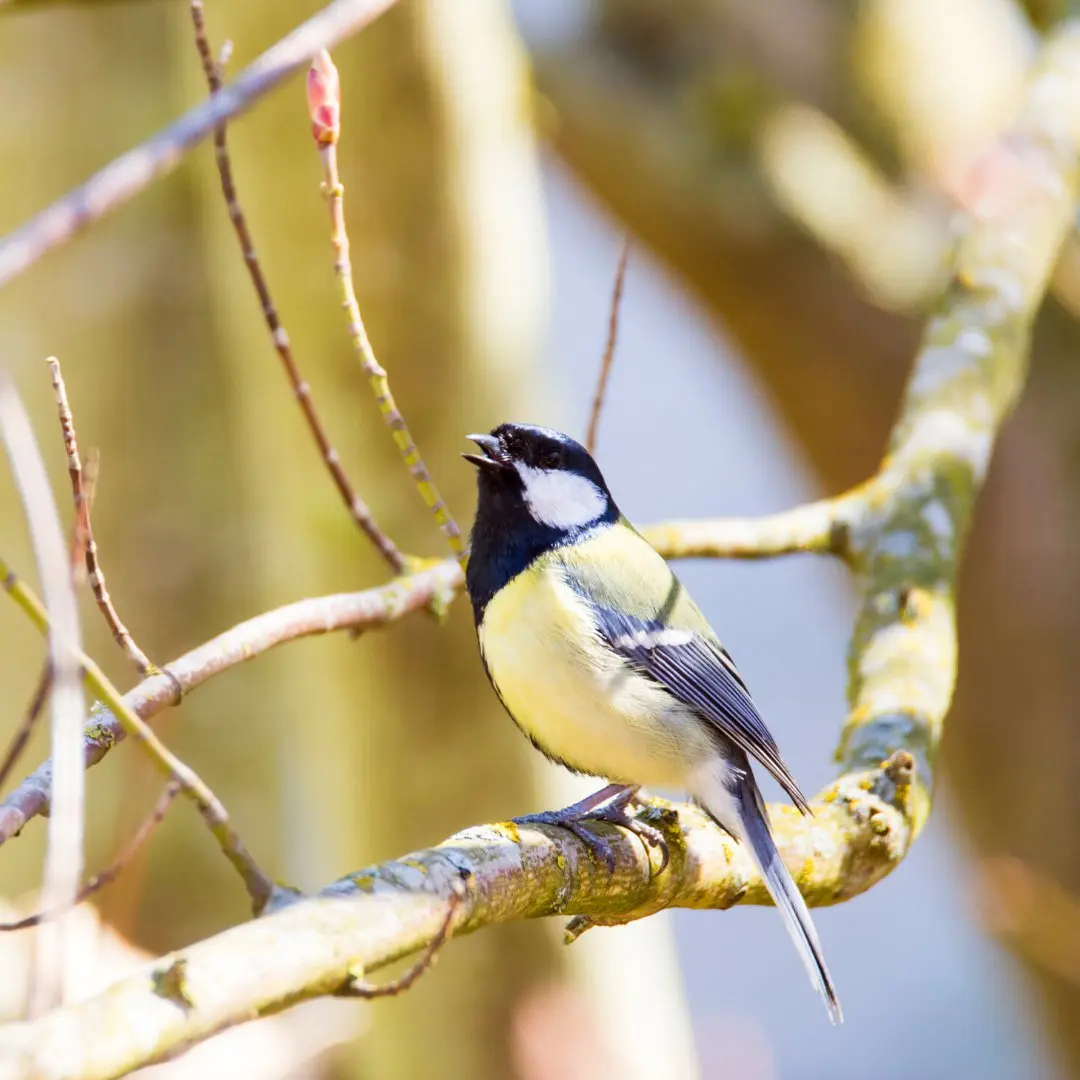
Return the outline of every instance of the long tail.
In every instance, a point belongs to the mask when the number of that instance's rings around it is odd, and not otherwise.
[[[747,846],[759,868],[767,888],[804,963],[812,983],[822,996],[834,1024],[842,1022],[842,1011],[811,917],[802,896],[782,861],[773,840],[764,803],[749,767],[740,775],[729,778],[733,789],[696,793],[699,803],[717,824]]]

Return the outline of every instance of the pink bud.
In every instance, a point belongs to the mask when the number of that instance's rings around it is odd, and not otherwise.
[[[308,73],[307,82],[307,98],[313,136],[320,146],[332,145],[337,142],[340,132],[340,84],[338,71],[327,50],[321,50],[314,59]]]

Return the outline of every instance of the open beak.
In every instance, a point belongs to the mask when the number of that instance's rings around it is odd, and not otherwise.
[[[512,467],[507,459],[499,439],[492,435],[482,434],[471,434],[466,437],[481,448],[484,454],[465,453],[461,455],[471,463],[479,467],[489,468],[499,470],[508,470]]]

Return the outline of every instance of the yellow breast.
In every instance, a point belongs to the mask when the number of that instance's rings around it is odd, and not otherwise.
[[[700,760],[705,735],[700,723],[655,683],[639,675],[601,644],[587,604],[566,582],[556,557],[544,557],[504,587],[488,604],[479,633],[482,651],[491,677],[505,705],[523,731],[549,755],[576,770],[619,782],[681,788],[691,761]]]

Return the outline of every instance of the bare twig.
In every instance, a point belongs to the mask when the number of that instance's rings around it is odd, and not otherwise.
[[[316,408],[309,385],[302,377],[293,353],[289,336],[281,321],[256,252],[250,230],[238,198],[227,145],[226,125],[222,124],[214,129],[215,160],[228,213],[238,239],[243,258],[259,300],[263,316],[293,392],[332,479],[353,520],[397,574],[405,569],[406,561],[399,549],[376,522],[368,505],[356,492],[341,463],[339,454],[332,444]],[[196,45],[211,95],[221,92],[223,59],[215,61],[207,35],[202,0],[191,0],[190,9]]]
[[[434,483],[392,394],[386,371],[377,360],[365,328],[354,289],[350,256],[350,244],[346,228],[343,204],[344,189],[339,176],[337,153],[337,142],[340,130],[340,94],[337,70],[325,49],[316,57],[308,76],[308,99],[313,121],[313,129],[324,170],[324,191],[330,212],[332,245],[335,253],[334,267],[348,320],[348,333],[363,371],[367,376],[378,407],[420,495],[430,510],[454,553],[459,559],[464,557],[465,543],[460,529]]]
[[[338,996],[355,997],[370,1000],[396,996],[410,989],[420,977],[434,965],[442,948],[450,938],[455,916],[466,895],[463,880],[451,883],[443,922],[419,957],[401,976],[387,983],[375,985],[365,981],[363,970],[351,974],[344,987],[337,991]],[[469,871],[463,870],[463,877],[467,878]]]
[[[85,779],[81,745],[85,708],[77,660],[80,642],[77,606],[60,519],[31,423],[8,371],[0,367],[0,431],[23,507],[49,613],[47,631],[51,680],[51,746],[55,768],[42,894],[45,907],[58,909],[70,906],[77,892],[83,866]],[[40,939],[30,1005],[31,1015],[62,1002],[64,979],[68,959],[63,924],[59,923]],[[9,573],[0,565],[0,575],[10,592]]]
[[[93,534],[89,501],[87,497],[74,422],[59,361],[56,357],[49,357],[46,361],[49,367],[66,451],[76,519],[75,534],[83,548],[87,576],[98,606],[116,642],[144,676],[157,670],[137,644],[119,616],[108,592],[104,574],[99,561],[97,546]]]
[[[617,341],[620,311],[630,250],[630,238],[625,234],[621,244],[610,304],[608,334],[591,409],[585,444],[590,453],[595,453],[599,422],[603,408]]]
[[[231,83],[206,102],[188,111],[178,120],[120,157],[0,241],[0,287],[23,272],[44,254],[70,240],[77,233],[133,197],[152,182],[174,169],[189,149],[208,135],[216,126],[241,113],[291,75],[303,69],[319,51],[361,30],[394,4],[394,0],[335,0],[264,52]]]
[[[179,783],[184,793],[195,805],[226,856],[244,881],[256,912],[261,911],[274,893],[275,886],[256,864],[231,824],[225,807],[193,769],[169,751],[143,720],[129,705],[93,660],[80,650],[72,650],[86,680],[128,735],[135,738],[161,773],[168,779]],[[5,588],[42,633],[50,633],[51,625],[48,613],[31,589],[13,573],[8,565],[0,558],[0,573]],[[171,673],[161,671],[160,677],[179,685]],[[59,908],[66,905],[51,903],[43,905],[48,909]],[[102,711],[100,706],[95,706],[94,716]],[[83,776],[83,765],[80,759],[79,775]]]
[[[285,642],[333,631],[367,629],[384,625],[435,603],[444,604],[462,587],[463,575],[456,561],[447,560],[383,586],[359,592],[306,599],[249,619],[166,665],[161,673],[147,678],[122,698],[128,709],[144,720],[148,719],[214,677]],[[52,783],[52,762],[47,760],[0,804],[0,845],[15,836],[31,818],[47,811]],[[110,709],[96,709],[83,734],[83,760],[86,768],[98,763],[126,734],[125,726]],[[5,569],[0,562],[0,579]]]
[[[799,553],[828,554],[850,560],[850,517],[864,506],[871,493],[872,481],[842,495],[810,503],[774,514],[753,518],[731,518],[673,521],[645,527],[641,530],[646,539],[668,559],[707,558],[761,559]]]
[[[90,878],[77,892],[74,903],[80,904],[111,883],[119,876],[164,819],[169,808],[176,797],[181,791],[181,784],[177,781],[169,781],[152,810],[109,866]],[[16,931],[36,926],[64,915],[68,909],[42,911],[13,922],[0,923],[0,932]]]
[[[92,447],[87,451],[86,460],[82,469],[82,491],[76,499],[74,518],[71,535],[71,555],[72,579],[76,589],[85,582],[87,575],[85,554],[87,547],[87,527],[91,518],[100,466],[100,453],[97,448]]]
[[[15,764],[25,748],[44,706],[51,684],[51,666],[47,660],[43,667],[23,721],[10,742],[0,767],[0,790],[4,786]]]

